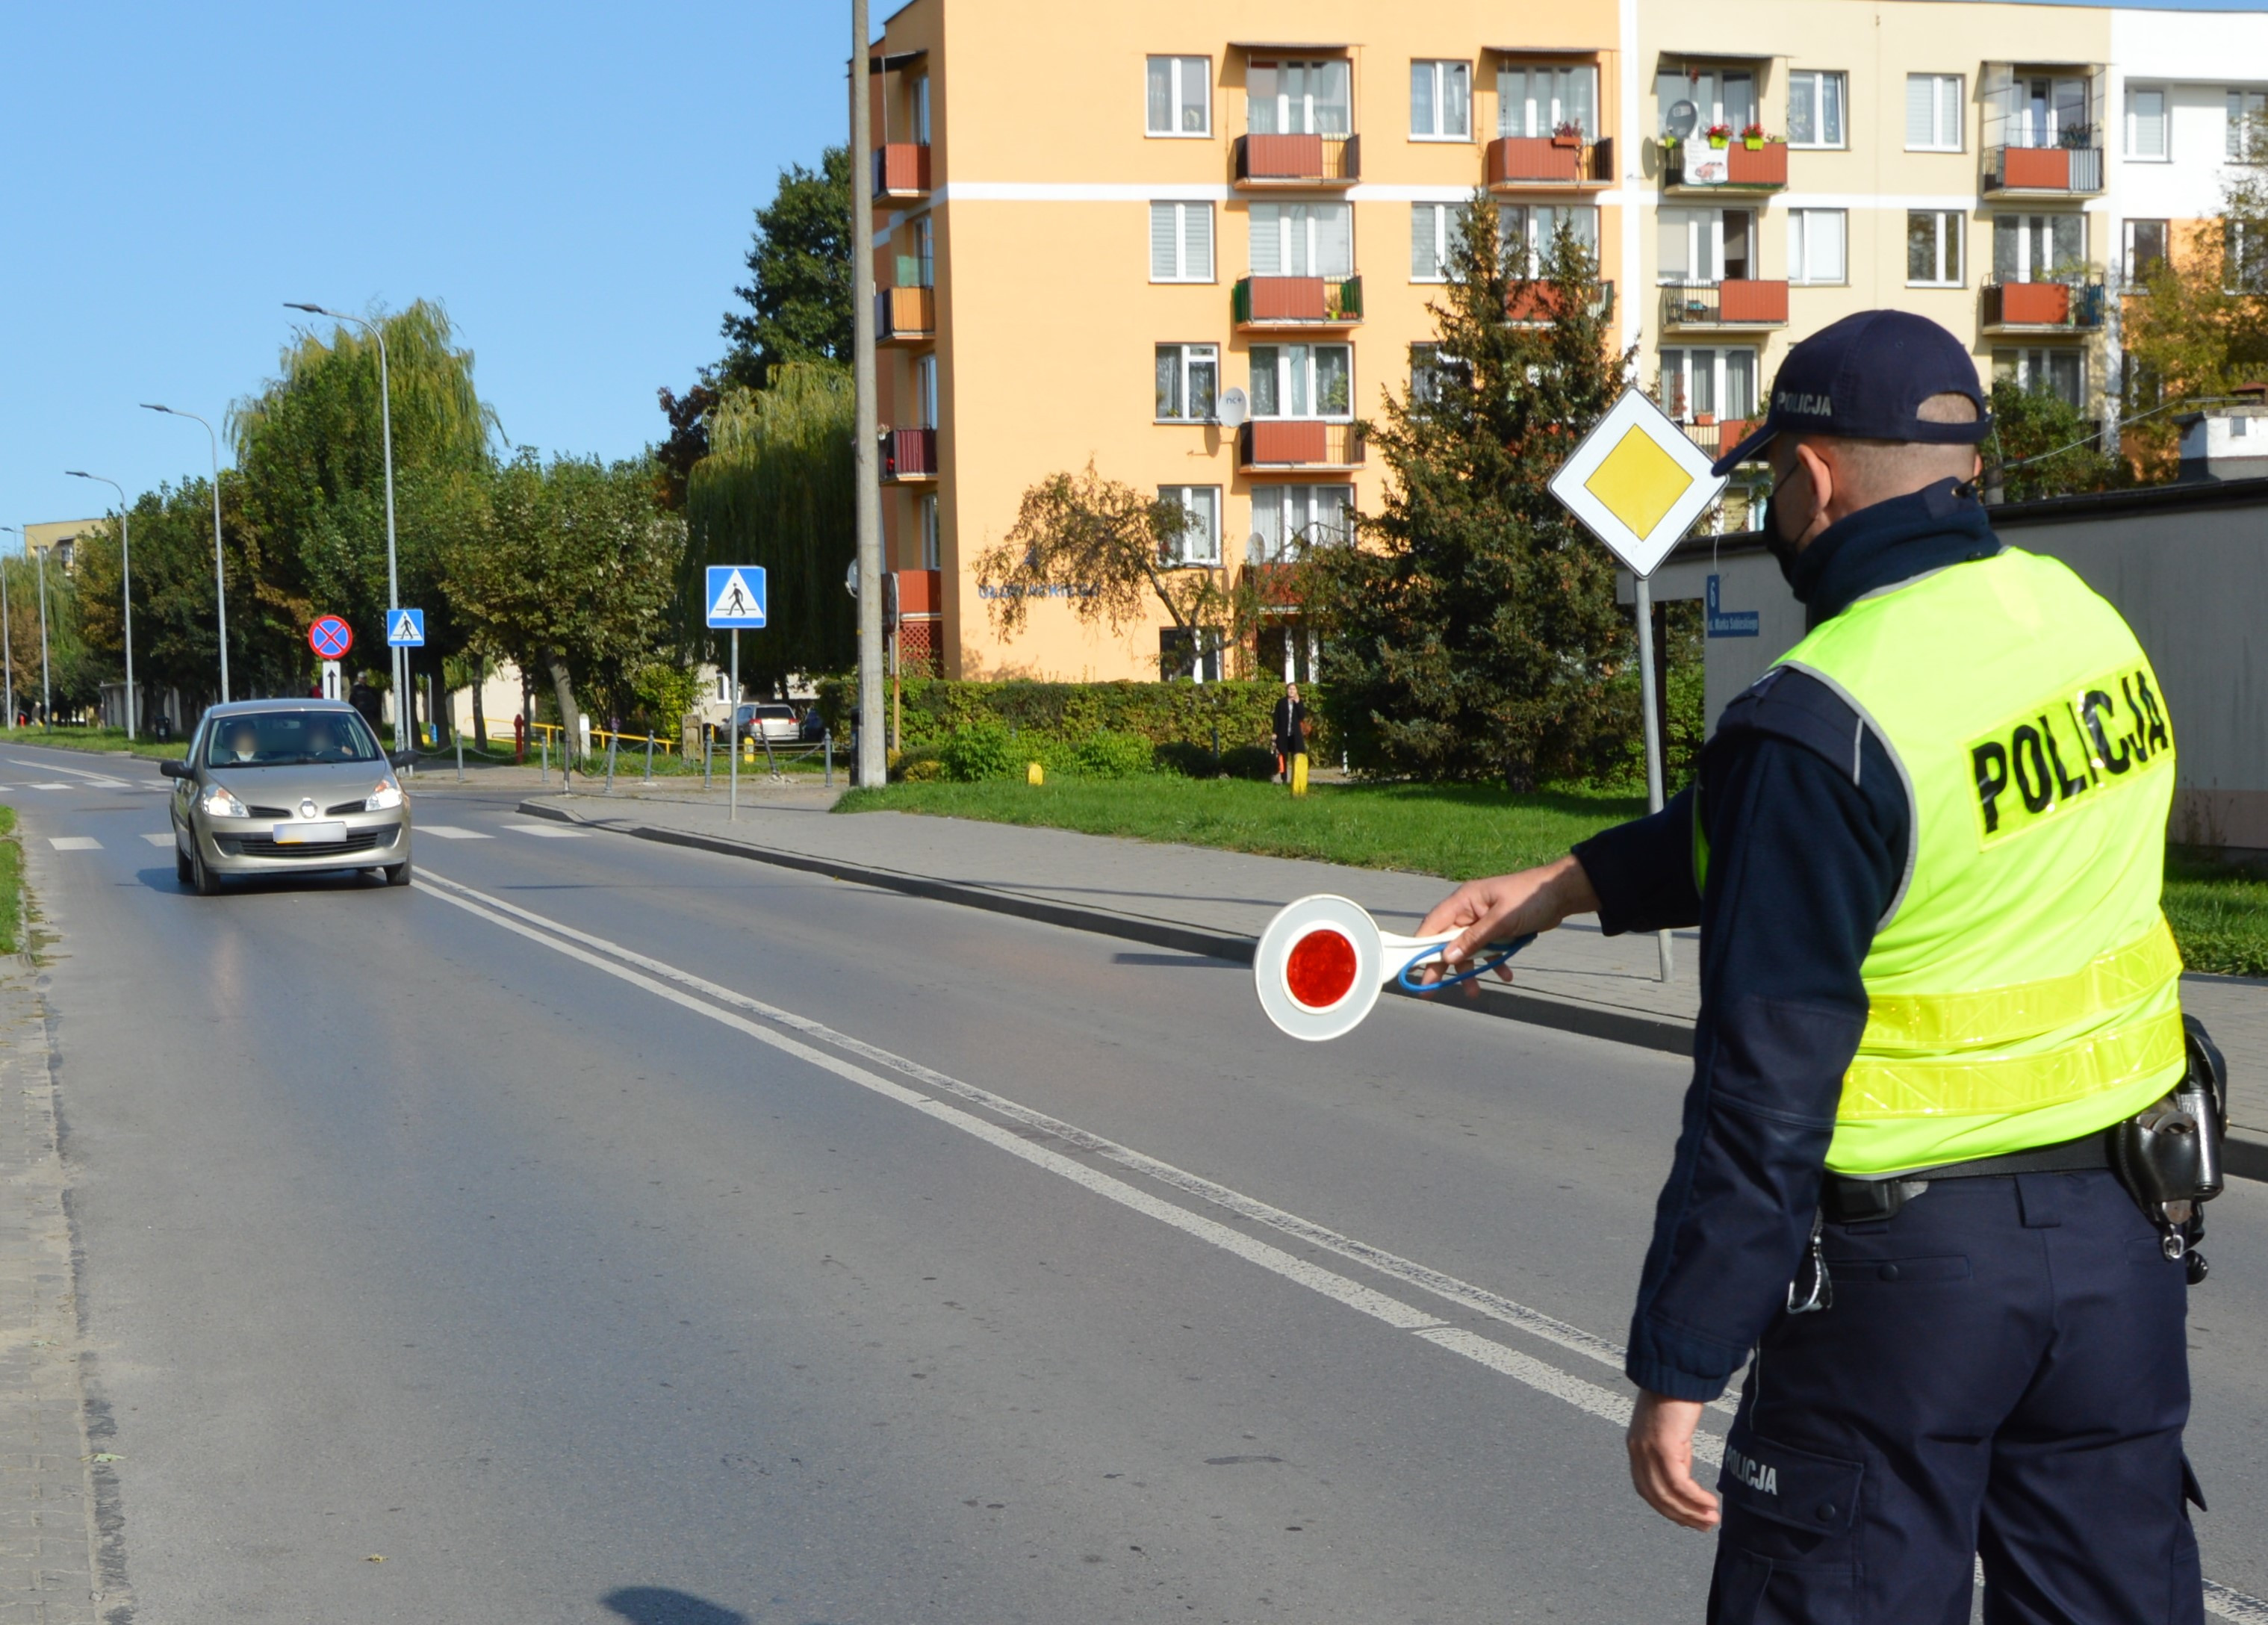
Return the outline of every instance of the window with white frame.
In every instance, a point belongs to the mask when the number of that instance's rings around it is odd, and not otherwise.
[[[1410,68],[1410,133],[1412,140],[1469,140],[1471,133],[1471,64],[1465,61],[1414,60]]]
[[[1758,352],[1752,348],[1671,348],[1661,350],[1657,397],[1669,415],[1690,423],[1706,415],[1722,422],[1742,422],[1757,415]]]
[[[1840,284],[1847,282],[1847,213],[1843,210],[1797,209],[1788,211],[1788,255],[1789,282],[1800,284]]]
[[[1464,205],[1422,202],[1411,204],[1411,246],[1410,277],[1413,282],[1447,282],[1449,278],[1454,258],[1459,213]]]
[[[914,77],[908,87],[908,91],[913,140],[916,144],[927,145],[932,143],[931,87],[929,77],[924,74]]]
[[[1906,82],[1906,150],[1919,151],[1957,152],[1963,150],[1965,121],[1963,95],[1964,77],[1957,74],[1909,74]]]
[[[1214,279],[1212,205],[1206,202],[1162,201],[1151,203],[1151,281],[1155,282],[1210,283]]]
[[[2249,161],[2268,156],[2262,149],[2264,142],[2268,142],[2268,92],[2257,89],[2230,89],[2227,93],[2227,127],[2224,154],[2234,160]]]
[[[1791,147],[1841,148],[1847,144],[1845,112],[1847,79],[1843,71],[1797,70],[1790,73],[1787,142]]]
[[[1594,64],[1503,63],[1497,72],[1498,136],[1548,137],[1568,127],[1588,141],[1598,136],[1598,70]]]
[[[912,365],[913,399],[917,427],[932,429],[939,427],[938,379],[938,358],[933,351],[916,357]]]
[[[1993,270],[1995,280],[2005,283],[2058,280],[2084,270],[2086,248],[2084,215],[2075,213],[2028,215],[1995,215],[1993,221]]]
[[[1595,268],[1599,241],[1599,210],[1595,206],[1585,204],[1505,205],[1498,210],[1499,243],[1508,276],[1533,277],[1543,274],[1557,233],[1564,224],[1577,243],[1587,250]]]
[[[1256,418],[1347,418],[1351,411],[1351,346],[1338,344],[1254,345],[1250,350],[1250,408]]]
[[[2168,162],[2170,158],[2169,95],[2165,86],[2129,85],[2126,92],[2126,156],[2132,160]]]
[[[1657,74],[1657,134],[1678,137],[1697,136],[1713,126],[1724,125],[1736,135],[1756,121],[1756,74],[1749,69],[1705,67],[1679,70],[1665,70]]]
[[[2264,232],[2260,223],[2240,218],[2228,221],[2224,240],[2224,288],[2228,292],[2250,294],[2268,293],[2268,232]]]
[[[1292,203],[1256,202],[1250,205],[1250,273],[1255,276],[1344,277],[1353,274],[1353,243],[1351,204],[1342,201]]]
[[[1155,137],[1205,137],[1211,135],[1211,78],[1209,57],[1152,55],[1147,58],[1146,135]]]
[[[1219,353],[1216,344],[1160,344],[1155,350],[1156,419],[1161,422],[1205,423],[1215,419],[1219,385]]]
[[[1748,210],[1665,208],[1659,210],[1659,280],[1665,285],[1700,285],[1752,278],[1756,274],[1755,254],[1756,215]]]
[[[2128,291],[2146,291],[2146,281],[2169,258],[2170,224],[2169,220],[2129,218],[2124,224],[2124,273]]]
[[[1351,133],[1351,63],[1344,58],[1315,61],[1256,60],[1248,63],[1247,73],[1248,129],[1252,134],[1314,134],[1341,138]]]
[[[1913,287],[1956,287],[1963,284],[1963,213],[1958,210],[1919,210],[1907,212],[1907,283]]]
[[[939,515],[938,496],[934,494],[923,494],[917,500],[920,568],[925,570],[935,570],[940,568]]]
[[[1431,405],[1441,400],[1445,379],[1469,376],[1463,364],[1437,343],[1420,342],[1410,346],[1410,370],[1409,400],[1412,405]]]
[[[1187,517],[1184,527],[1173,550],[1167,555],[1166,562],[1187,565],[1215,566],[1220,562],[1220,529],[1221,489],[1215,486],[1184,485],[1160,487],[1159,495],[1161,501],[1179,504]]]
[[[2010,383],[2060,399],[2076,410],[2086,411],[2086,353],[2080,349],[2039,346],[1994,349],[1992,355],[1995,383]]]
[[[1256,563],[1280,562],[1297,559],[1311,548],[1344,543],[1351,539],[1350,522],[1355,496],[1351,486],[1334,485],[1273,485],[1255,487],[1252,495],[1252,532],[1248,545],[1248,562]]]

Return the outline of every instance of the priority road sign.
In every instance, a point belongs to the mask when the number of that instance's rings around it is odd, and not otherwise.
[[[762,629],[767,625],[767,578],[764,568],[753,566],[709,566],[706,570],[707,625],[712,629]]]
[[[352,630],[342,619],[334,614],[325,614],[316,619],[309,627],[308,638],[311,648],[324,661],[335,661],[343,658],[351,648],[353,641]]]
[[[1550,491],[1623,562],[1641,578],[1651,575],[1697,518],[1718,498],[1727,482],[1710,473],[1711,458],[1648,397],[1631,389],[1613,404],[1550,482]]]
[[[387,643],[391,647],[422,647],[425,642],[423,613],[422,609],[397,607],[389,611],[387,618]]]

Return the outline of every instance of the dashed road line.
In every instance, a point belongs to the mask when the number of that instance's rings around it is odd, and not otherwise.
[[[126,788],[129,782],[111,775],[72,768],[60,763],[44,762],[22,759],[9,759],[11,764],[33,767],[53,772],[61,772],[103,787],[113,788]]]
[[[176,844],[175,835],[170,831],[165,832],[144,832],[141,838],[146,842],[155,847],[169,847]]]
[[[494,838],[487,833],[455,826],[417,823],[413,826],[413,835],[436,837],[450,841],[485,840]]]
[[[546,824],[506,824],[499,827],[509,832],[547,839],[587,838],[590,831]]]
[[[50,846],[57,851],[82,851],[104,849],[100,842],[92,836],[48,836]]]

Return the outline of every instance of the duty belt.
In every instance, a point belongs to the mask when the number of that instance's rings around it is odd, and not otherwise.
[[[1922,1194],[1935,1181],[2053,1172],[2079,1172],[2116,1169],[2110,1129],[2049,1145],[1972,1160],[1913,1170],[1878,1179],[1863,1179],[1828,1173],[1822,1181],[1820,1203],[1825,1219],[1838,1224],[1880,1222],[1895,1216],[1909,1200]]]

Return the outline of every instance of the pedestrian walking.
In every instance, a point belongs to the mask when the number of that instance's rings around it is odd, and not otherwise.
[[[1286,683],[1285,695],[1275,703],[1271,724],[1279,782],[1289,782],[1292,757],[1307,752],[1307,741],[1312,732],[1312,724],[1296,683]]]
[[[2159,908],[2176,736],[2150,662],[2121,616],[2061,563],[2003,545],[1977,497],[1986,403],[1965,347],[1922,317],[1875,311],[1839,320],[1789,352],[1763,425],[1717,467],[1764,454],[1775,482],[1761,528],[1809,620],[1809,635],[1725,710],[1692,784],[1658,813],[1601,833],[1552,864],[1460,887],[1420,929],[1463,931],[1447,957],[1594,911],[1607,934],[1699,926],[1702,1003],[1683,1128],[1638,1287],[1625,1369],[1640,1390],[1626,1441],[1634,1487],[1661,1515],[1692,1529],[1720,1528],[1708,1615],[1714,1621],[1966,1621],[1979,1559],[1987,1621],[2203,1621],[2199,1558],[2186,1506],[2204,1500],[2182,1449],[2190,1402],[2184,1325],[2187,1287],[2203,1278],[2197,1203],[2218,1187],[2198,1157],[2222,1127],[2220,1057],[2179,1009],[2180,959]],[[1691,1474],[1695,1426],[1744,1362],[1749,1370],[1712,1496]]]

